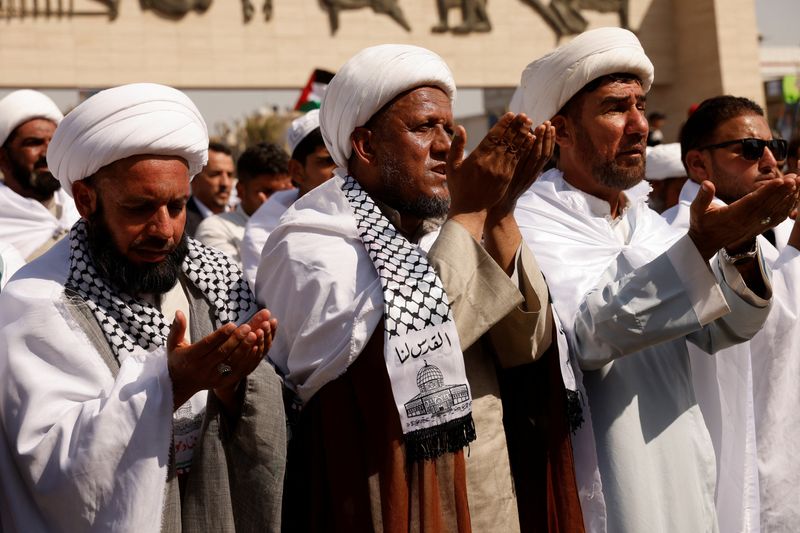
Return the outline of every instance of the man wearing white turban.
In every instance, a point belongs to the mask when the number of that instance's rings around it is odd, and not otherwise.
[[[556,168],[545,173],[518,202],[516,214],[526,242],[534,250],[548,282],[557,314],[567,331],[571,358],[577,365],[587,397],[586,421],[575,438],[575,460],[587,530],[616,532],[705,532],[718,530],[714,507],[715,465],[712,445],[693,392],[686,339],[711,352],[747,339],[759,331],[768,313],[771,291],[761,257],[756,254],[739,264],[715,261],[711,269],[707,262],[720,248],[747,244],[767,225],[785,219],[798,194],[795,179],[777,180],[723,209],[711,204],[714,186],[706,181],[693,204],[689,234],[674,231],[646,204],[645,161],[645,96],[653,79],[653,67],[633,33],[619,28],[603,28],[587,32],[526,67],[511,110],[529,113],[534,121],[550,119],[555,127],[558,152]]]
[[[17,90],[0,99],[0,173],[5,181],[0,182],[0,239],[16,247],[23,257],[30,260],[40,255],[65,235],[79,216],[72,200],[49,171],[46,159],[48,145],[58,124],[63,116],[56,104],[44,94],[31,90]]]
[[[717,453],[718,479],[716,499],[721,531],[792,531],[800,522],[800,511],[793,496],[800,478],[796,444],[800,439],[800,416],[797,409],[800,396],[795,378],[800,370],[797,348],[800,336],[797,319],[800,308],[797,292],[800,287],[800,224],[788,219],[757,237],[758,246],[772,272],[773,305],[764,327],[750,341],[718,351],[713,358],[694,346],[689,346],[695,390]],[[786,157],[787,142],[773,137],[762,108],[747,98],[719,95],[701,103],[682,128],[681,147],[690,180],[683,187],[678,205],[663,214],[671,226],[685,230],[690,223],[691,200],[706,178],[715,185],[715,204],[733,203],[768,182],[781,178],[780,163]]]
[[[155,84],[132,84],[102,91],[72,110],[53,137],[48,155],[49,166],[66,191],[73,195],[81,217],[64,240],[21,269],[0,295],[0,520],[2,531],[184,531],[279,530],[285,451],[285,427],[279,378],[263,359],[277,324],[267,310],[258,310],[239,269],[222,254],[186,237],[183,231],[190,179],[206,163],[208,142],[206,126],[194,104],[181,91]]]
[[[646,150],[646,178],[652,188],[647,199],[651,208],[660,213],[664,212],[678,204],[681,189],[687,179],[686,172],[681,160],[679,143],[669,143],[653,146],[648,146]]]
[[[256,281],[257,299],[270,305],[282,320],[270,358],[282,374],[296,404],[287,471],[287,519],[297,531],[519,531],[521,527],[510,467],[496,367],[505,368],[533,363],[550,345],[553,330],[547,303],[547,291],[533,258],[524,246],[512,215],[514,203],[547,159],[548,127],[540,125],[535,143],[526,116],[505,115],[470,156],[462,161],[466,132],[452,123],[453,78],[443,59],[429,50],[407,45],[381,45],[362,50],[343,65],[328,87],[320,110],[321,133],[337,167],[334,177],[302,197],[286,213],[264,247]],[[519,502],[542,523],[548,519],[544,492],[538,501]],[[563,485],[577,499],[570,459]]]

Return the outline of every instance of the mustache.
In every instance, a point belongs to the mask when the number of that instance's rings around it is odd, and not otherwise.
[[[646,149],[646,145],[642,142],[638,142],[632,144],[620,147],[618,153],[628,152],[635,151],[639,152],[644,155]]]
[[[134,243],[130,248],[134,250],[142,250],[150,252],[159,252],[170,253],[176,248],[177,244],[171,240],[155,239],[151,238],[138,243]]]

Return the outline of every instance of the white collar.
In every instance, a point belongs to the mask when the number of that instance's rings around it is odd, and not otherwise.
[[[672,231],[660,216],[649,208],[646,202],[649,185],[643,182],[625,191],[629,206],[618,219],[624,220],[627,235],[621,239],[620,231],[608,223],[604,217],[598,217],[591,208],[593,197],[566,184],[561,171],[553,169],[544,174],[519,199],[515,213],[523,238],[534,253],[548,282],[556,308],[565,324],[570,324],[575,312],[588,291],[594,289],[606,271],[621,256],[634,268],[645,264],[667,249],[683,232]]]
[[[617,226],[625,217],[627,211],[631,204],[631,202],[624,191],[621,195],[621,205],[617,218],[612,217],[610,204],[605,200],[592,195],[573,186],[565,180],[563,180],[565,189],[573,191],[584,195],[590,213],[596,217],[601,218],[605,218],[612,227]]]

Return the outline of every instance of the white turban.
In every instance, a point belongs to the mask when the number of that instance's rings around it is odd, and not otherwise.
[[[312,132],[320,127],[319,114],[319,109],[314,109],[293,120],[287,132],[287,141],[290,155],[292,155],[299,144]]]
[[[588,83],[600,77],[615,73],[629,73],[639,77],[644,91],[648,92],[653,80],[654,68],[635,35],[630,31],[619,28],[600,28],[579,34],[571,42],[532,62],[523,71],[520,84],[509,106],[510,111],[517,113],[524,112],[537,125],[552,118],[568,101]]]
[[[206,163],[209,139],[206,124],[193,102],[182,92],[168,86],[146,83],[139,83],[116,87],[99,92],[68,113],[58,128],[48,148],[47,158],[49,169],[61,183],[64,190],[71,194],[73,183],[95,174],[99,169],[116,161],[135,155],[156,155],[181,157],[188,163],[190,176],[197,175]]]
[[[422,86],[432,86],[440,88],[447,94],[451,102],[455,100],[456,88],[452,73],[442,58],[430,50],[416,46],[387,44],[367,48],[359,52],[344,64],[329,84],[322,101],[320,114],[321,130],[326,146],[338,167],[346,169],[351,152],[351,135],[355,128],[363,125],[378,111],[400,93]]]
[[[63,118],[63,114],[58,107],[49,97],[42,93],[34,90],[25,89],[12,92],[0,100],[0,147],[4,144],[9,136],[19,125],[36,118],[43,118],[51,121],[58,125]]]
[[[681,157],[681,148],[679,143],[668,143],[646,148],[646,179],[652,181],[663,180],[669,178],[686,177],[686,171],[683,165]]]

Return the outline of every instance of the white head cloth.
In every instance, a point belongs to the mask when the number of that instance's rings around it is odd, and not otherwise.
[[[286,135],[290,155],[292,155],[299,144],[311,133],[320,126],[319,113],[319,109],[313,109],[292,121]]]
[[[646,148],[646,179],[652,181],[658,181],[670,178],[686,177],[686,171],[683,165],[681,157],[681,148],[679,143],[668,143]]]
[[[509,105],[509,110],[516,113],[525,112],[536,126],[550,119],[578,92],[588,83],[602,76],[615,73],[629,73],[640,77],[645,93],[650,89],[654,75],[654,68],[635,35],[630,31],[619,28],[600,28],[581,33],[571,41],[528,65],[522,73],[520,85]]]
[[[346,169],[351,152],[351,134],[356,127],[362,126],[381,108],[402,92],[422,86],[432,86],[440,88],[447,93],[452,103],[455,99],[456,89],[452,73],[442,58],[430,50],[410,45],[385,44],[367,48],[359,52],[345,63],[329,84],[322,101],[320,115],[321,130],[327,148],[340,169]]]
[[[12,92],[0,100],[0,146],[3,145],[12,132],[20,125],[35,118],[42,118],[52,121],[58,125],[63,118],[63,114],[55,103],[47,95],[34,90],[24,89]]]
[[[47,159],[50,170],[61,183],[64,190],[71,193],[73,183],[92,175],[101,168],[116,161],[135,155],[152,155],[175,156],[185,159],[189,167],[190,176],[196,175],[207,162],[208,134],[205,122],[193,102],[182,92],[170,87],[147,82],[116,87],[99,92],[68,113],[57,130],[48,148]]]

